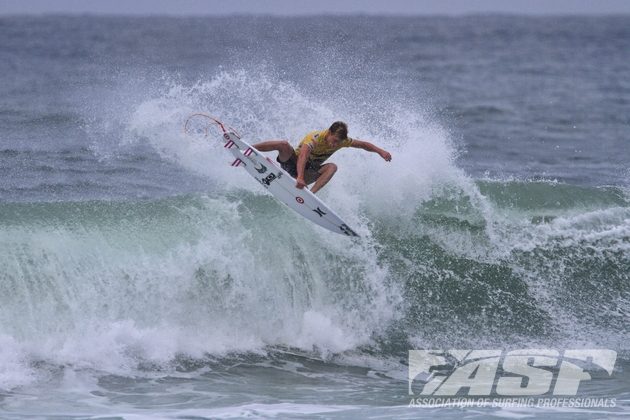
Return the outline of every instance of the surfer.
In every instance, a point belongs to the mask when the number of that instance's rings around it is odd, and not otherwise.
[[[391,154],[369,142],[355,139],[348,137],[348,129],[347,124],[341,121],[336,121],[327,130],[309,132],[295,149],[286,140],[271,140],[252,145],[261,152],[278,151],[277,160],[281,165],[296,181],[296,187],[300,189],[315,182],[310,192],[315,193],[328,183],[337,170],[337,165],[333,163],[324,163],[333,153],[344,147],[350,147],[362,149],[371,152],[377,153],[386,161],[391,161]]]

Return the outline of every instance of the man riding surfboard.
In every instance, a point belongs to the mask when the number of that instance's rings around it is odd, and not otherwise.
[[[377,153],[386,161],[391,161],[391,154],[369,142],[355,139],[348,137],[348,129],[347,124],[341,121],[336,121],[327,130],[309,132],[295,149],[286,140],[271,140],[252,145],[261,152],[278,151],[277,160],[281,165],[296,181],[296,187],[301,189],[315,182],[310,192],[315,193],[328,183],[337,170],[337,165],[333,163],[324,163],[333,153],[344,147],[350,147],[362,149],[371,152]]]

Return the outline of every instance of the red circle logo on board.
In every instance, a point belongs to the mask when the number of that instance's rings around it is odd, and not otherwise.
[[[296,196],[296,201],[301,204],[305,203],[304,202],[304,199],[303,198],[298,196],[297,198]]]

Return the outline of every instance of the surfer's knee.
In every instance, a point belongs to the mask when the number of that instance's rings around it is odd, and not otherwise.
[[[336,172],[338,168],[336,164],[334,163],[328,163],[324,166],[326,166],[325,170],[331,174],[331,175],[335,173]]]
[[[276,149],[279,153],[279,161],[284,162],[288,160],[294,153],[294,151],[292,147],[288,141],[280,141],[277,145]]]
[[[293,149],[289,142],[287,141],[281,141],[279,145],[279,150],[281,153],[285,153],[290,154],[288,153],[293,153]]]

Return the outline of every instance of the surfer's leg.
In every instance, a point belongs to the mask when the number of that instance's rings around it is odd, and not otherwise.
[[[275,151],[279,151],[278,160],[281,162],[285,162],[293,156],[294,152],[293,148],[288,141],[280,140],[270,140],[253,145],[254,148],[262,152]]]
[[[328,183],[333,176],[337,170],[337,165],[333,163],[329,163],[322,165],[318,172],[320,175],[315,183],[311,189],[312,194],[318,191]]]

